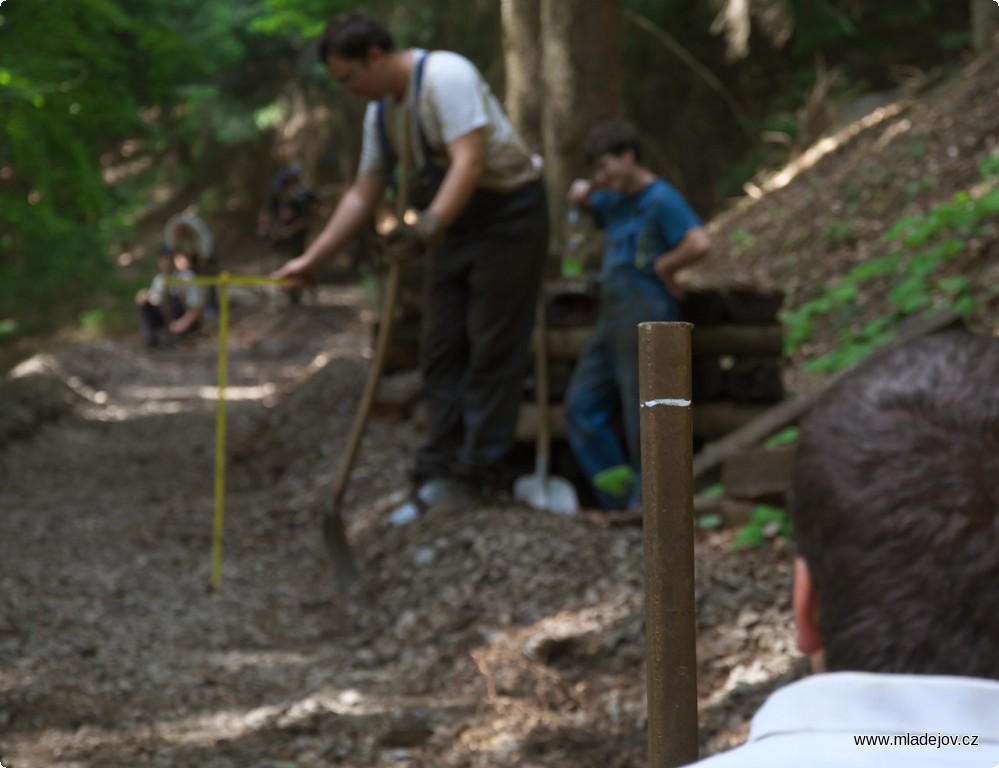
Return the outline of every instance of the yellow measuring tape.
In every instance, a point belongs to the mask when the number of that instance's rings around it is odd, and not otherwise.
[[[216,417],[216,431],[214,505],[213,557],[211,585],[217,589],[221,579],[222,539],[223,534],[226,454],[226,416],[225,391],[227,384],[227,347],[229,312],[229,286],[279,286],[286,283],[269,277],[242,275],[234,275],[222,271],[218,276],[182,279],[178,278],[167,278],[168,285],[194,285],[217,286],[219,290],[219,344],[218,367],[218,391]]]

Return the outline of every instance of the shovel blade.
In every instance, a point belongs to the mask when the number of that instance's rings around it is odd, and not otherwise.
[[[579,509],[578,497],[575,488],[569,481],[559,477],[535,475],[518,477],[514,485],[514,497],[535,509],[548,511],[564,515],[575,515]]]
[[[337,500],[331,494],[326,497],[322,517],[323,541],[333,567],[334,579],[337,590],[341,595],[346,594],[358,580],[360,575],[353,549],[348,541],[345,528]]]

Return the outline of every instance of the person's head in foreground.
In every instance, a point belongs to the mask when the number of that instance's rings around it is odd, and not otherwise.
[[[824,655],[824,670],[960,675],[999,679],[999,339],[964,333],[943,333],[910,343],[851,374],[825,394],[806,421],[797,455],[791,499],[797,549],[794,604],[799,646],[804,653]]]
[[[999,338],[947,331],[895,349],[849,373],[821,397],[803,425],[794,469],[791,503],[797,549],[793,603],[799,648],[811,657],[815,674],[774,691],[754,717],[747,744],[704,761],[710,768],[873,766],[995,766],[999,760]]]

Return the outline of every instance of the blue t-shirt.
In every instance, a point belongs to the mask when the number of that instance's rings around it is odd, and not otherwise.
[[[657,179],[636,194],[629,197],[613,191],[599,190],[591,196],[592,211],[598,227],[606,230],[606,243],[602,267],[602,277],[627,277],[628,273],[638,272],[643,276],[654,276],[653,263],[658,256],[674,248],[690,230],[702,226],[702,222],[675,188],[662,179]]]

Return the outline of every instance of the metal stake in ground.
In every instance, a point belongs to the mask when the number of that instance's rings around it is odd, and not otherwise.
[[[641,405],[641,461],[642,471],[649,764],[650,768],[674,768],[698,760],[692,487],[691,324],[655,322],[639,324],[639,378]]]

